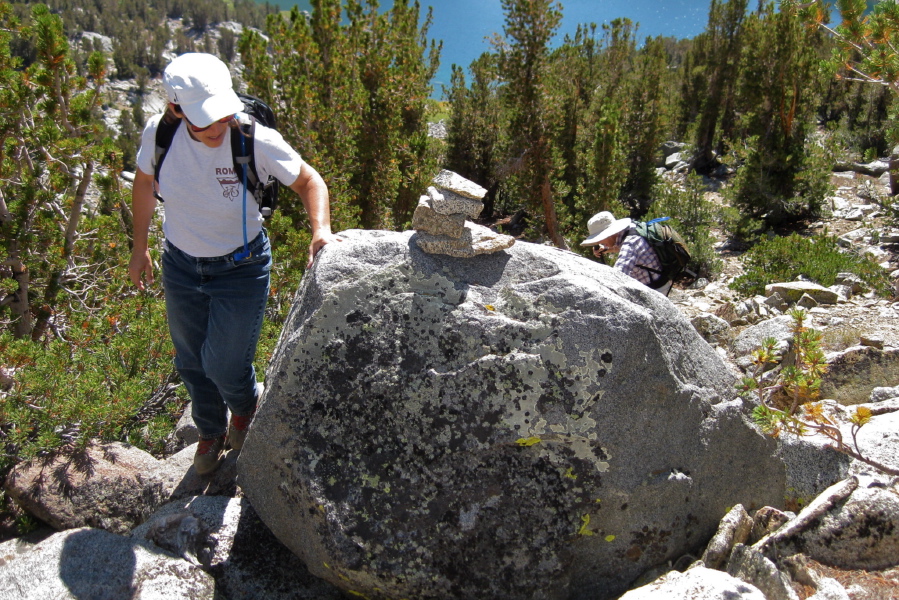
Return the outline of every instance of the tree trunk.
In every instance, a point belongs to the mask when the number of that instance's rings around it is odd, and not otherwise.
[[[561,249],[567,250],[568,248],[564,239],[560,234],[558,230],[558,222],[551,192],[551,185],[548,177],[545,177],[541,186],[541,194],[545,220],[548,233],[550,238],[555,246]]]
[[[34,341],[39,341],[49,328],[50,320],[55,312],[59,301],[59,295],[64,287],[64,279],[71,273],[74,266],[74,248],[78,235],[78,226],[82,215],[86,192],[92,176],[94,166],[92,162],[84,164],[82,175],[76,190],[70,215],[67,222],[65,234],[64,251],[67,267],[61,270],[54,271],[49,278],[42,305],[34,311],[36,318],[30,335]]]
[[[15,338],[20,339],[28,337],[32,330],[32,320],[29,302],[29,288],[30,280],[28,270],[24,263],[19,258],[13,258],[5,262],[12,270],[13,277],[19,288],[12,294],[11,311],[14,317],[14,321],[13,334]]]
[[[894,152],[889,156],[889,173],[890,195],[895,196],[899,191],[899,179],[896,172],[899,167],[899,155],[895,152],[898,148],[894,148]]]

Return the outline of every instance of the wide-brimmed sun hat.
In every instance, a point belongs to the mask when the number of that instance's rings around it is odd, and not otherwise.
[[[596,245],[601,241],[605,239],[621,232],[628,228],[633,221],[629,218],[617,219],[609,211],[603,211],[598,213],[589,219],[588,224],[589,237],[580,244],[584,246]]]
[[[179,105],[183,113],[192,124],[198,127],[205,127],[227,116],[243,111],[243,104],[233,89],[230,72],[226,64],[212,54],[198,53],[185,53],[174,59],[166,68],[163,75],[163,84],[167,92],[169,101]]]

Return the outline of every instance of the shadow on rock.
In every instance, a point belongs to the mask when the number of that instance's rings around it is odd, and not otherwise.
[[[66,538],[61,555],[59,567],[60,578],[74,597],[80,600],[114,600],[133,597],[136,591],[134,583],[135,576],[136,558],[133,552],[123,550],[123,544],[109,544],[110,534],[102,530],[85,529]]]

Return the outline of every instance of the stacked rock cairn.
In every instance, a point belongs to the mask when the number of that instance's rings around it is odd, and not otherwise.
[[[460,258],[469,258],[477,255],[497,252],[511,247],[515,241],[513,237],[501,234],[467,220],[477,218],[483,207],[482,200],[487,190],[455,173],[443,169],[433,180],[434,185],[428,188],[427,195],[422,196],[414,213],[412,224],[417,233],[416,240],[420,249],[430,254],[443,254]]]

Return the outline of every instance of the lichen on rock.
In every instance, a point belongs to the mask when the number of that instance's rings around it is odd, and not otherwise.
[[[772,455],[772,443],[746,424],[739,402],[731,401],[733,378],[715,353],[663,296],[610,269],[570,253],[532,244],[518,244],[506,251],[465,259],[424,253],[407,233],[343,231],[344,242],[326,246],[304,279],[269,369],[266,395],[238,463],[239,483],[263,522],[321,578],[370,598],[603,598],[622,591],[640,572],[707,541],[727,507],[740,502],[749,507],[777,503],[783,496],[783,467]]]

